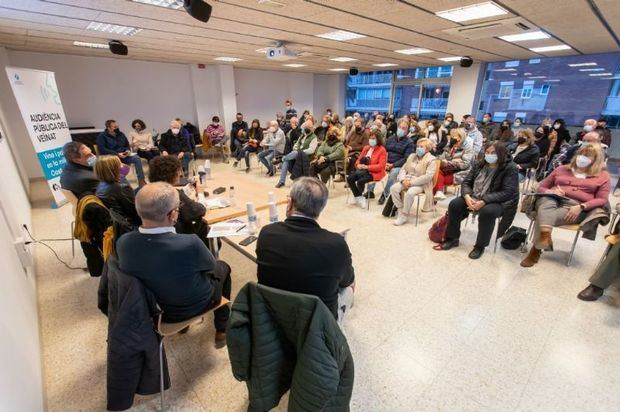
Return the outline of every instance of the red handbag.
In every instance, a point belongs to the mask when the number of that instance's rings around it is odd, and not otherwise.
[[[441,244],[445,242],[446,233],[448,224],[448,212],[447,212],[433,223],[428,232],[429,239],[434,243]]]

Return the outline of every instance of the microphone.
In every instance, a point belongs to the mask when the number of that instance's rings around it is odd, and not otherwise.
[[[204,167],[203,165],[199,165],[197,169],[198,171],[200,181],[201,185],[204,185],[205,181],[206,172]]]

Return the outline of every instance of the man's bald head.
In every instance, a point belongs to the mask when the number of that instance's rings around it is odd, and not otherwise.
[[[135,199],[137,213],[143,221],[160,224],[160,226],[169,226],[170,220],[175,220],[170,218],[170,214],[179,207],[180,200],[178,191],[170,184],[163,182],[155,182],[143,186],[139,191]]]
[[[595,131],[591,131],[591,132],[586,133],[583,138],[583,142],[590,143],[596,143],[600,144],[601,142],[601,137],[599,133]]]

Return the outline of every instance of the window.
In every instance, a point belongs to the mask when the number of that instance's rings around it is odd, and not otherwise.
[[[479,120],[485,112],[496,113],[505,114],[506,119],[513,120],[519,114],[526,115],[528,124],[540,124],[544,118],[548,117],[552,119],[563,118],[569,126],[582,126],[584,121],[589,118],[606,117],[611,127],[620,127],[620,52],[611,53],[540,58],[487,64],[476,113]]]
[[[499,90],[498,97],[501,99],[510,99],[512,94],[513,86],[514,82],[501,82],[500,88]]]
[[[521,94],[521,98],[524,99],[528,99],[532,97],[532,95],[534,87],[534,81],[525,81],[523,87]]]

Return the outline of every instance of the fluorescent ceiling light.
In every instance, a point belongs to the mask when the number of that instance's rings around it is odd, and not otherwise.
[[[260,48],[255,50],[256,52],[261,53],[265,53],[267,52],[269,48],[265,47],[266,48]]]
[[[391,63],[381,63],[377,64],[373,64],[373,66],[380,67],[391,67],[396,66],[399,64]]]
[[[588,75],[594,77],[603,76],[611,76],[614,74],[610,72],[606,72],[608,73],[596,73],[590,74]]]
[[[282,66],[296,68],[304,67],[307,65],[303,64],[285,64]]]
[[[269,6],[276,7],[280,8],[285,6],[285,4],[274,0],[258,0],[258,4],[260,5],[264,5]]]
[[[508,68],[506,69],[498,69],[492,70],[495,72],[513,72],[517,70],[513,68]]]
[[[555,46],[550,46],[538,47],[530,48],[529,50],[536,52],[549,52],[553,51],[570,50],[571,48],[570,46],[566,45],[553,45]]]
[[[346,71],[349,69],[343,68],[331,68],[333,69],[329,69],[329,71],[333,71],[338,72],[342,71]]]
[[[604,68],[590,68],[588,69],[579,69],[579,71],[584,72],[590,72],[599,71],[603,71],[606,69]]]
[[[436,15],[442,18],[456,22],[461,22],[486,18],[501,15],[508,14],[508,11],[507,11],[491,1],[485,2],[443,11],[435,12]]]
[[[446,57],[438,58],[438,60],[446,62],[457,61],[461,59],[463,57],[459,56],[452,56],[450,57]]]
[[[346,62],[355,61],[358,59],[347,57],[338,57],[334,58],[330,58],[329,60],[339,62]]]
[[[550,38],[550,35],[542,31],[536,31],[532,32],[510,35],[500,36],[500,39],[510,42],[514,42],[534,40]]]
[[[78,41],[73,41],[73,46],[90,48],[101,49],[109,49],[109,44],[97,43],[84,42]]]
[[[585,62],[587,63],[582,63],[568,64],[568,66],[573,67],[591,66],[595,66],[598,64],[595,62]]]
[[[399,53],[407,55],[414,55],[418,54],[429,53],[433,51],[428,49],[422,48],[409,48],[411,49],[407,49],[395,50],[396,53]]]
[[[548,76],[531,76],[527,78],[531,79],[543,79],[547,77]]]
[[[182,8],[183,6],[183,0],[131,0],[135,2],[146,4],[173,9],[177,10]]]
[[[140,32],[142,29],[129,26],[110,24],[98,22],[90,22],[86,29],[96,31],[115,34],[119,34],[127,36],[132,36]]]
[[[219,61],[230,62],[234,62],[242,60],[241,58],[232,57],[228,57],[224,56],[225,57],[218,57],[214,58],[214,60]]]
[[[364,35],[342,30],[338,30],[322,34],[314,35],[317,37],[333,40],[340,41],[344,41],[367,37]]]

